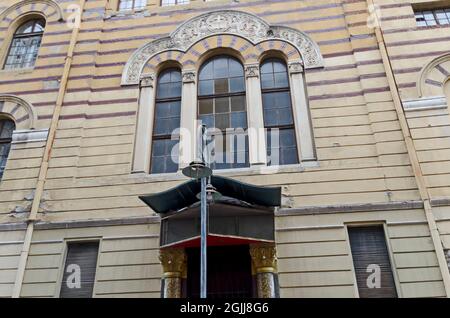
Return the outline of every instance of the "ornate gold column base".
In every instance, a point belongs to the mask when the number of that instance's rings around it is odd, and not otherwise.
[[[257,244],[253,245],[250,245],[250,252],[252,260],[252,271],[256,274],[257,284],[257,298],[275,298],[277,294],[276,289],[275,278],[275,274],[277,271],[277,266],[276,249],[274,244]]]
[[[257,276],[257,286],[258,288],[257,293],[257,297],[260,298],[276,298],[274,273],[271,273],[267,272],[265,273],[258,273]]]
[[[162,296],[165,298],[181,298],[182,293],[181,288],[182,277],[186,270],[186,255],[184,249],[174,248],[169,248],[165,249],[161,249],[160,252],[159,258],[163,267],[163,287]]]
[[[163,278],[164,284],[163,294],[163,298],[181,298],[181,278],[179,277],[165,277],[167,278]]]

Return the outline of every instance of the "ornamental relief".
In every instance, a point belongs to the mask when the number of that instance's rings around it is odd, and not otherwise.
[[[277,39],[287,41],[296,47],[302,56],[305,68],[315,68],[324,66],[318,45],[311,40],[307,35],[300,31],[288,27],[278,26],[271,26],[259,17],[248,13],[237,11],[226,10],[206,13],[187,21],[181,25],[168,37],[158,39],[147,44],[136,51],[130,58],[125,67],[122,78],[122,85],[130,85],[138,83],[140,74],[146,62],[154,55],[167,50],[178,50],[185,53],[192,45],[203,39],[212,35],[225,34],[231,34],[243,37],[255,45],[262,41],[273,39]]]

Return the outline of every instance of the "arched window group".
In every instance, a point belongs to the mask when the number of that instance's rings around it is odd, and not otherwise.
[[[209,59],[202,64],[198,72],[197,95],[197,119],[203,123],[208,129],[208,143],[209,163],[213,169],[222,169],[250,167],[249,154],[248,121],[246,91],[246,81],[243,64],[234,57],[226,55],[218,55]],[[260,66],[260,79],[264,127],[266,132],[267,165],[286,165],[299,163],[299,157],[297,148],[296,131],[292,106],[288,69],[283,59],[270,58],[263,61]],[[180,127],[182,83],[180,69],[172,68],[163,71],[157,78],[150,173],[164,173],[175,172],[179,169],[173,154],[178,153],[178,135],[172,133]]]
[[[4,65],[4,69],[16,69],[33,67],[37,58],[38,52],[40,47],[45,26],[45,19],[35,19],[33,20],[29,20],[18,27],[13,36],[11,43]]]

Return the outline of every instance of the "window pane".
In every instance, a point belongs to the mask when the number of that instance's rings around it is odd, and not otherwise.
[[[214,60],[214,78],[225,78],[229,76],[228,69],[228,60],[226,57],[222,57]]]
[[[200,99],[199,102],[199,114],[210,114],[214,112],[213,109],[213,99]]]
[[[288,78],[287,73],[276,73],[274,74],[275,80],[275,86],[279,88],[289,87]]]
[[[218,113],[227,113],[230,111],[229,98],[227,97],[223,97],[225,98],[219,98],[215,99],[215,112]]]
[[[273,88],[274,86],[274,80],[272,72],[267,74],[261,74],[261,85],[262,89],[266,89]]]
[[[178,169],[177,157],[178,153],[178,140],[163,139],[161,140],[154,140],[152,144],[152,152],[151,169],[151,173],[172,173],[177,171]],[[172,153],[173,153],[175,157],[172,157]]]
[[[214,93],[217,94],[228,93],[228,79],[218,79],[214,80]]]
[[[230,78],[230,92],[241,92],[245,91],[245,86],[244,77],[238,77],[236,78]]]
[[[214,94],[214,81],[212,80],[205,80],[203,81],[199,81],[199,95],[210,95]]]
[[[246,106],[245,96],[232,96],[231,99],[231,111],[243,111],[246,109],[245,104]]]

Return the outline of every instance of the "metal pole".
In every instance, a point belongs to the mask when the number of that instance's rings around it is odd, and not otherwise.
[[[207,178],[201,178],[201,242],[200,279],[200,298],[207,298],[207,209],[206,190]],[[201,131],[201,146],[202,160],[203,158],[205,138],[205,128],[206,127],[202,126]]]

